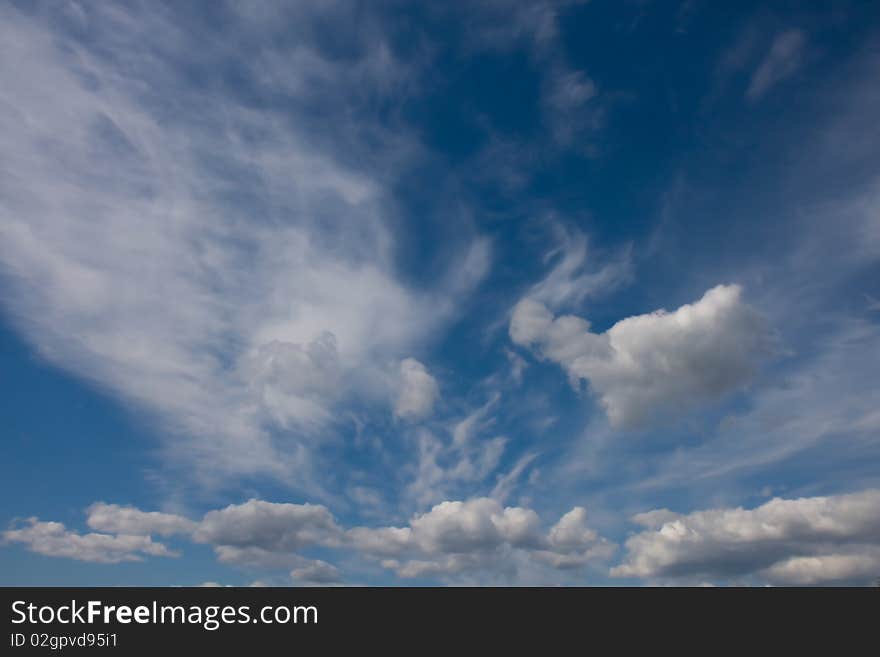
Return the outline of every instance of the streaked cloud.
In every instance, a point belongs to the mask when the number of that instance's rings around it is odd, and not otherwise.
[[[802,30],[794,28],[780,33],[775,36],[768,52],[753,74],[746,92],[746,97],[751,101],[757,101],[769,91],[775,85],[796,73],[803,61],[804,51],[806,44],[806,36]]]
[[[346,398],[387,405],[394,394],[387,360],[401,358],[455,312],[455,303],[487,272],[488,242],[478,239],[431,289],[414,289],[397,278],[392,255],[394,239],[384,214],[388,206],[381,169],[353,168],[329,145],[317,145],[307,115],[296,110],[308,98],[354,104],[359,88],[336,85],[337,77],[352,74],[363,85],[377,85],[376,79],[356,76],[348,63],[324,58],[306,29],[295,58],[261,47],[257,80],[276,85],[282,75],[297,95],[283,108],[267,102],[257,107],[232,89],[209,93],[189,84],[184,71],[193,58],[190,35],[163,10],[144,14],[107,6],[89,6],[80,19],[104,27],[88,45],[50,20],[3,9],[0,74],[7,92],[0,119],[5,155],[0,173],[0,257],[7,286],[3,301],[22,334],[46,359],[158,418],[169,438],[162,447],[170,464],[190,471],[203,485],[220,486],[238,476],[262,474],[317,492],[321,488],[312,475],[315,435],[333,436],[335,406]],[[390,75],[396,64],[381,40],[371,42],[362,57],[386,62],[370,69],[376,76]],[[204,46],[218,62],[235,52],[232,44],[206,39]],[[255,26],[243,18],[241,38],[248,39]],[[385,140],[390,155],[405,134]],[[339,124],[333,134],[340,139],[350,126]],[[303,26],[310,24],[304,8],[298,8]]]

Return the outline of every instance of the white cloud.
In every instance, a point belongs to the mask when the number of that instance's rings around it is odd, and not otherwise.
[[[157,512],[146,512],[130,506],[123,506],[99,502],[93,504],[86,510],[88,526],[96,530],[109,533],[135,535],[147,535],[156,534],[164,536],[175,534],[189,534],[195,529],[196,523],[180,515]]]
[[[736,284],[712,288],[697,302],[683,306],[670,313],[662,310],[621,320],[601,335],[591,332],[589,321],[571,315],[555,317],[544,305],[530,298],[522,299],[513,310],[509,330],[511,339],[519,345],[532,347],[540,354],[565,368],[573,382],[588,380],[614,427],[636,427],[661,414],[686,409],[700,402],[713,400],[749,382],[762,359],[771,352],[773,340],[761,316],[741,299],[741,289]]]
[[[414,516],[407,527],[355,528],[348,532],[354,546],[363,553],[385,557],[381,564],[404,578],[458,574],[468,571],[514,568],[517,556],[531,558],[537,563],[559,568],[579,567],[608,556],[614,547],[586,526],[586,513],[581,507],[566,513],[546,536],[541,532],[539,516],[533,510],[520,507],[502,507],[496,500],[489,498],[475,498],[465,501],[446,501],[436,505],[428,512]]]
[[[664,577],[683,578],[712,577],[724,579],[752,576],[783,584],[807,584],[833,582],[864,582],[877,571],[871,572],[880,551],[880,490],[867,490],[854,494],[785,500],[776,498],[754,509],[715,509],[674,516],[664,510],[651,517],[641,514],[635,518],[636,522],[653,525],[655,529],[635,534],[626,541],[626,559],[610,571],[612,575],[622,577]]]
[[[510,377],[514,384],[519,385],[522,383],[525,370],[527,369],[528,365],[527,361],[510,349],[505,349],[505,354],[509,361],[510,365]]]
[[[804,33],[798,29],[789,29],[777,35],[774,39],[769,51],[752,76],[746,95],[751,102],[760,99],[772,87],[784,79],[794,74],[801,67],[806,39]]]
[[[108,563],[139,560],[146,556],[179,556],[160,543],[155,542],[145,533],[184,534],[191,542],[211,545],[219,563],[240,568],[290,572],[292,577],[303,584],[330,584],[342,581],[340,570],[331,563],[308,556],[308,550],[318,548],[351,553],[354,557],[375,559],[401,577],[500,574],[513,581],[519,572],[530,572],[542,582],[548,573],[602,563],[616,548],[587,525],[585,509],[576,506],[545,532],[535,510],[514,506],[503,506],[493,498],[473,498],[463,501],[445,501],[433,506],[428,512],[413,515],[407,526],[354,527],[347,530],[340,526],[326,507],[309,504],[275,503],[255,499],[207,512],[198,523],[172,514],[147,512],[131,507],[96,502],[87,509],[89,524],[139,533],[135,534],[80,534],[66,529],[63,524],[30,518],[23,527],[12,527],[1,535],[4,543],[23,543],[29,550],[50,556]]]
[[[420,429],[414,437],[417,453],[415,463],[406,469],[412,472],[412,480],[409,484],[406,491],[420,507],[443,499],[457,486],[464,484],[477,484],[484,481],[497,467],[504,452],[507,440],[504,436],[497,436],[479,440],[455,441],[455,430],[451,442],[446,442],[427,429]],[[459,430],[457,437],[462,438],[463,432]],[[460,424],[455,428],[462,429]]]
[[[401,361],[399,368],[399,383],[398,394],[394,409],[396,416],[412,420],[421,420],[429,416],[433,411],[434,405],[439,395],[439,390],[436,380],[427,370],[423,364],[412,358],[407,358]]]
[[[231,505],[205,514],[193,535],[193,541],[212,545],[219,562],[249,568],[284,570],[304,567],[310,561],[299,553],[303,550],[315,547],[337,547],[342,544],[343,532],[330,511],[322,505],[306,504],[276,503],[253,499],[244,503]]]
[[[336,567],[322,560],[315,560],[305,565],[295,569],[290,573],[292,578],[304,584],[314,585],[340,583],[342,580],[342,575]]]
[[[356,549],[369,554],[388,557],[398,556],[405,553],[412,545],[412,529],[408,527],[382,527],[378,528],[356,527],[347,531],[349,538]]]
[[[329,415],[325,407],[326,401],[339,397],[342,375],[335,335],[326,331],[305,345],[275,340],[261,345],[245,356],[242,361],[242,370],[256,399],[278,426],[285,427],[309,421],[318,422],[327,420]]]
[[[531,49],[536,57],[546,57],[557,45],[559,33],[558,25],[560,12],[570,6],[581,3],[585,0],[545,0],[529,3],[523,3],[512,0],[479,0],[469,3],[467,28],[470,46],[477,50],[493,49],[506,50],[523,45]]]
[[[534,552],[533,557],[556,568],[563,569],[581,567],[595,560],[610,557],[615,550],[615,546],[599,536],[596,531],[587,526],[587,511],[582,507],[575,507],[563,516],[549,531],[546,548]]]
[[[254,546],[241,547],[226,545],[214,545],[214,552],[218,562],[224,564],[248,569],[271,570],[286,570],[299,567],[306,563],[307,559],[301,555],[294,552],[270,550]]]
[[[511,495],[520,477],[537,457],[538,453],[528,453],[520,457],[510,470],[506,474],[498,476],[497,481],[492,491],[490,496],[502,503]]]
[[[217,545],[244,548],[252,547],[277,552],[291,552],[307,547],[318,545],[338,545],[341,534],[341,530],[328,509],[322,505],[306,504],[275,503],[252,499],[242,504],[230,505],[222,509],[208,512],[200,522],[194,536],[195,541]]]
[[[560,145],[574,145],[579,138],[590,135],[601,127],[604,114],[604,107],[596,102],[598,91],[594,82],[582,72],[558,64],[545,82],[545,90],[542,97],[543,108],[553,137]]]
[[[551,529],[549,533],[549,542],[551,546],[561,549],[578,549],[596,541],[598,537],[595,531],[586,526],[587,513],[583,507],[576,507],[564,515],[560,519]]]
[[[531,288],[527,296],[555,310],[567,305],[577,306],[587,299],[596,298],[609,293],[631,282],[632,278],[631,252],[628,247],[609,259],[600,260],[599,255],[591,251],[588,238],[582,232],[567,230],[560,224],[554,223],[552,227],[556,244],[544,257],[545,262],[554,262],[553,268],[542,280]]]
[[[428,553],[437,552],[472,552],[506,543],[513,545],[528,545],[536,542],[539,519],[535,511],[514,507],[502,508],[497,502],[489,498],[479,498],[463,502],[443,502],[433,507],[429,512],[415,517],[410,523],[415,541],[421,550]]]
[[[880,392],[876,385],[876,372],[880,366],[880,327],[862,320],[824,318],[819,319],[829,330],[794,348],[810,356],[783,371],[781,376],[770,378],[754,391],[747,408],[727,415],[711,438],[661,457],[651,465],[652,475],[640,474],[636,486],[643,490],[681,486],[693,491],[696,485],[714,488],[722,481],[745,476],[764,476],[774,467],[800,455],[823,453],[822,459],[832,468],[835,460],[869,462],[877,458],[876,439],[880,431]],[[796,308],[801,310],[805,304],[799,303],[791,309],[777,307],[778,324]],[[875,485],[869,480],[860,485]]]
[[[649,529],[658,529],[668,522],[672,521],[680,517],[680,514],[667,509],[657,509],[635,514],[631,519],[634,523]]]
[[[0,137],[5,151],[0,170],[0,256],[8,317],[43,357],[162,419],[167,461],[192,469],[202,482],[216,486],[242,474],[269,474],[304,487],[320,487],[312,480],[314,431],[333,421],[333,404],[349,394],[384,403],[393,392],[383,383],[385,362],[400,358],[454,311],[456,301],[488,268],[488,242],[478,239],[433,289],[416,291],[399,282],[394,271],[392,233],[387,227],[384,177],[412,148],[412,140],[402,130],[377,140],[389,149],[364,157],[374,165],[356,170],[341,161],[332,139],[343,141],[346,158],[359,150],[352,125],[334,120],[329,144],[318,139],[300,105],[322,99],[322,106],[349,113],[362,85],[376,85],[376,93],[391,93],[380,81],[400,74],[381,37],[363,46],[370,73],[356,63],[323,58],[309,33],[311,23],[304,8],[297,17],[299,59],[265,45],[251,59],[236,53],[235,59],[262,72],[252,79],[275,85],[282,75],[290,86],[272,88],[291,95],[285,110],[244,102],[221,85],[192,86],[183,70],[226,59],[237,46],[219,39],[201,39],[205,50],[193,59],[189,29],[166,12],[95,5],[83,9],[95,40],[85,43],[38,12],[29,16],[7,6],[0,10],[0,72],[6,99],[0,111]],[[264,44],[259,32],[275,25],[247,20],[236,28]]]
[[[546,101],[555,109],[562,111],[566,111],[579,108],[597,94],[594,82],[579,71],[562,71],[554,81],[553,88]]]
[[[29,550],[46,556],[67,558],[82,561],[101,563],[115,563],[127,561],[141,561],[144,556],[174,557],[178,555],[163,544],[154,541],[148,536],[139,535],[91,533],[81,534],[68,530],[64,524],[56,522],[44,522],[34,517],[26,519],[24,526],[15,526],[5,531],[1,535],[4,543],[20,543]]]
[[[455,423],[452,432],[452,440],[453,444],[460,446],[467,444],[471,441],[475,434],[488,428],[494,423],[494,417],[490,416],[490,411],[496,406],[500,398],[500,394],[494,393],[484,405],[469,414],[461,420]]]
[[[876,581],[880,570],[880,547],[874,547],[863,551],[850,554],[833,554],[793,557],[777,563],[761,572],[760,576],[765,577],[774,584],[791,586],[795,585],[806,586],[840,583],[867,583]]]

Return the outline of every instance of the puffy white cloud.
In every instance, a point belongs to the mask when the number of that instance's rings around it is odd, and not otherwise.
[[[342,575],[336,567],[322,560],[315,560],[291,571],[291,577],[296,580],[305,584],[327,584],[340,583],[342,580]]]
[[[308,561],[305,557],[294,552],[286,551],[279,551],[253,546],[247,546],[243,547],[226,545],[216,545],[214,551],[218,562],[224,564],[250,569],[271,570],[287,570],[301,566]]]
[[[582,507],[576,507],[563,515],[560,519],[549,531],[544,549],[536,550],[532,556],[538,560],[560,569],[581,567],[595,560],[610,557],[617,547],[600,537],[595,530],[588,527],[586,510]]]
[[[828,316],[815,320],[833,328],[818,340],[814,338],[793,347],[799,353],[810,352],[811,356],[762,381],[750,395],[747,407],[730,413],[720,422],[716,432],[693,445],[683,445],[671,452],[662,454],[637,476],[640,490],[655,490],[683,486],[700,495],[738,477],[749,476],[821,448],[830,468],[835,460],[870,462],[877,459],[876,438],[880,433],[880,389],[876,385],[876,373],[880,368],[880,327],[864,321],[836,321]]]
[[[542,534],[540,518],[533,510],[520,507],[502,507],[496,500],[489,498],[476,498],[465,501],[446,501],[436,505],[428,512],[414,516],[407,527],[357,528],[348,531],[353,545],[360,552],[385,557],[382,564],[404,578],[454,574],[483,569],[513,569],[518,555],[555,568],[579,567],[610,555],[614,547],[587,527],[585,510],[578,507],[563,516],[547,535]]]
[[[769,51],[752,76],[746,95],[751,102],[760,99],[772,87],[784,79],[794,74],[800,67],[803,61],[803,53],[806,42],[805,34],[800,29],[789,29],[777,35],[774,39]]]
[[[656,509],[636,514],[631,518],[634,523],[650,529],[658,529],[668,522],[679,518],[681,514],[676,513],[667,509]]]
[[[197,542],[211,544],[219,562],[249,568],[284,570],[304,567],[310,561],[301,555],[300,551],[317,546],[330,547],[340,546],[344,531],[339,527],[330,511],[322,505],[306,504],[276,503],[252,499],[246,502],[207,512],[197,526],[192,538]]]
[[[671,313],[661,310],[620,320],[604,333],[592,333],[588,321],[571,315],[556,317],[541,303],[529,298],[522,299],[513,310],[509,329],[510,337],[517,344],[534,348],[540,354],[565,368],[573,382],[586,379],[605,410],[612,425],[618,427],[636,427],[660,414],[684,410],[702,401],[712,400],[747,383],[753,376],[761,360],[772,351],[773,339],[761,316],[741,299],[741,288],[736,285],[723,285],[710,289],[696,303],[684,305]]]
[[[589,528],[586,524],[587,513],[583,507],[576,507],[564,515],[560,519],[551,529],[549,533],[549,545],[562,549],[578,549],[595,541],[598,537],[595,531]]]
[[[865,583],[877,581],[880,570],[880,546],[848,554],[831,554],[793,557],[779,562],[760,572],[759,575],[778,585],[814,585],[842,583]]]
[[[144,556],[179,556],[164,545],[153,541],[145,532],[168,534],[180,533],[193,542],[212,545],[219,563],[242,568],[290,572],[293,579],[306,584],[331,584],[342,580],[342,575],[334,564],[307,556],[310,548],[328,548],[374,559],[404,578],[492,573],[514,579],[521,568],[537,568],[545,573],[602,562],[615,548],[587,525],[585,509],[576,506],[545,532],[537,512],[527,508],[502,505],[493,498],[474,498],[463,501],[443,501],[424,513],[413,515],[407,526],[354,527],[344,531],[324,505],[275,503],[255,499],[208,512],[196,523],[180,516],[97,502],[87,509],[90,525],[135,532],[131,534],[78,533],[68,530],[60,523],[28,519],[24,527],[12,527],[1,535],[5,543],[23,543],[29,550],[50,556],[108,563],[139,560]]]
[[[428,417],[433,411],[434,405],[439,395],[439,389],[435,378],[430,374],[422,363],[412,358],[407,358],[401,361],[399,368],[399,382],[398,393],[394,408],[395,415],[410,420],[419,420]]]
[[[529,510],[512,507],[502,508],[498,502],[490,498],[478,498],[466,501],[445,501],[434,506],[430,511],[413,517],[408,527],[354,528],[348,533],[359,550],[386,556],[398,556],[412,552],[430,555],[445,553],[468,553],[494,549],[506,543],[518,545],[536,541],[539,520],[537,514]]]
[[[626,541],[626,559],[610,571],[615,576],[654,577],[712,577],[721,578],[757,576],[779,583],[816,583],[842,580],[852,581],[866,578],[880,551],[880,490],[867,490],[859,493],[825,497],[802,498],[789,500],[776,498],[754,509],[713,509],[674,517],[664,510],[651,516],[641,514],[634,519],[641,524],[652,524],[656,529],[635,534]]]
[[[199,542],[232,547],[245,548],[252,547],[275,552],[291,552],[307,547],[318,545],[337,545],[342,532],[329,510],[321,505],[307,504],[275,503],[252,499],[242,504],[234,505],[206,513],[194,534],[194,539]]]
[[[154,541],[148,536],[139,535],[91,533],[81,534],[68,530],[64,524],[56,522],[44,522],[34,517],[26,519],[24,526],[12,527],[1,534],[4,543],[18,543],[23,545],[29,550],[46,556],[68,558],[82,561],[102,563],[116,563],[126,561],[141,561],[144,556],[174,557],[178,555],[163,544]]]
[[[509,331],[510,336],[514,343],[523,346],[530,346],[543,340],[553,325],[554,317],[552,312],[543,304],[530,298],[524,298],[515,306],[511,316]]]
[[[91,505],[87,510],[87,523],[89,527],[102,532],[133,535],[147,535],[156,534],[164,536],[175,534],[189,534],[196,528],[196,523],[180,515],[157,512],[146,512],[130,506],[123,506],[99,502]]]
[[[535,511],[514,507],[503,508],[492,498],[478,498],[467,501],[446,501],[434,506],[429,512],[415,517],[410,523],[415,541],[421,550],[428,553],[437,552],[468,552],[495,547],[501,544],[526,545],[536,542],[539,519]]]

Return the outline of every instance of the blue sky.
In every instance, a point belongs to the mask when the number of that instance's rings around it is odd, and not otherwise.
[[[0,376],[4,401],[0,406],[0,585],[611,584],[866,584],[880,576],[880,412],[880,19],[875,3],[601,2],[487,0],[437,4],[382,2],[6,3],[0,10]]]

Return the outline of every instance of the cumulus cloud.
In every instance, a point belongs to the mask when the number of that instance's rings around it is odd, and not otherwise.
[[[287,570],[307,567],[312,562],[302,555],[301,551],[316,547],[339,547],[343,538],[343,530],[337,523],[332,513],[323,505],[280,503],[251,499],[246,502],[207,512],[197,524],[192,536],[194,542],[211,544],[219,562],[247,568]]]
[[[273,570],[287,570],[301,565],[304,561],[304,557],[294,552],[280,551],[253,546],[214,545],[214,551],[217,561],[223,564],[250,569]]]
[[[876,385],[876,372],[880,367],[880,327],[864,321],[835,321],[823,316],[819,321],[834,328],[808,347],[801,344],[796,347],[802,354],[811,349],[813,356],[786,369],[783,376],[763,382],[750,397],[748,407],[726,414],[713,435],[691,446],[682,446],[670,453],[662,455],[638,476],[638,487],[643,490],[654,490],[681,486],[693,491],[695,484],[707,492],[722,482],[763,472],[791,460],[822,452],[827,467],[836,467],[835,462],[871,462],[877,458],[876,438],[880,433],[880,390]],[[789,313],[784,309],[780,318]]]
[[[520,507],[502,507],[496,500],[489,498],[475,498],[464,501],[446,501],[436,505],[429,512],[415,515],[406,527],[356,528],[349,530],[349,535],[355,547],[362,552],[383,557],[382,565],[393,570],[401,577],[407,578],[424,576],[449,575],[485,568],[502,568],[512,566],[516,556],[524,556],[537,562],[557,568],[576,567],[609,555],[614,547],[585,525],[586,513],[582,508],[575,508],[564,516],[546,535],[542,533],[540,517],[533,510]]]
[[[420,549],[426,552],[468,552],[507,543],[515,546],[532,544],[536,542],[539,519],[535,511],[514,507],[502,508],[497,502],[489,498],[480,498],[468,501],[447,501],[434,506],[429,512],[415,517],[410,523],[413,539]]]
[[[181,533],[191,542],[211,545],[219,563],[242,568],[289,572],[296,581],[306,584],[330,584],[342,581],[342,574],[335,565],[308,555],[311,549],[340,551],[375,560],[401,577],[437,577],[486,572],[514,577],[523,568],[544,568],[547,573],[603,562],[616,548],[587,525],[586,510],[576,506],[545,532],[539,515],[532,509],[502,505],[493,498],[473,498],[462,501],[445,501],[433,506],[428,512],[414,515],[406,526],[355,527],[345,530],[326,507],[312,504],[274,503],[256,499],[205,513],[200,521],[191,521],[183,517],[98,502],[87,509],[89,525],[134,532],[79,534],[56,522],[42,522],[32,517],[19,527],[11,527],[1,535],[4,543],[19,543],[43,555],[106,563],[141,560],[144,556],[179,556],[161,543],[153,541],[147,533],[168,534]]]
[[[749,382],[763,358],[772,351],[773,340],[761,315],[742,300],[741,288],[736,285],[721,285],[707,291],[698,302],[685,305],[670,313],[662,310],[621,320],[603,333],[592,333],[589,321],[570,315],[555,317],[545,305],[531,298],[522,299],[513,310],[509,328],[513,343],[535,349],[538,354],[562,366],[574,383],[585,379],[604,408],[611,424],[616,427],[636,427],[661,414],[688,409],[700,402],[711,401]]]
[[[272,552],[292,552],[307,547],[318,545],[338,545],[342,531],[328,509],[321,505],[307,504],[275,503],[252,499],[242,504],[230,505],[222,509],[208,512],[200,522],[193,536],[196,541],[221,546],[240,548],[255,548]]]
[[[315,585],[319,585],[339,583],[342,581],[342,573],[333,565],[321,560],[315,560],[291,571],[291,577],[295,580],[304,584]]]
[[[153,541],[149,536],[137,535],[93,533],[81,534],[67,529],[64,524],[56,522],[43,522],[34,516],[25,520],[23,525],[12,527],[1,534],[4,543],[19,543],[30,551],[47,556],[67,558],[82,561],[101,563],[115,563],[127,561],[140,561],[146,556],[174,557],[178,555],[163,544]]]
[[[157,512],[146,512],[130,506],[123,506],[99,502],[93,504],[86,510],[88,526],[99,531],[109,533],[135,535],[147,535],[156,534],[164,536],[175,534],[189,534],[195,529],[196,523],[180,515]]]
[[[867,490],[862,492],[836,496],[790,499],[776,498],[754,509],[730,508],[714,509],[676,516],[667,511],[639,514],[634,521],[655,528],[634,535],[626,541],[626,558],[610,572],[617,577],[684,578],[708,577],[722,579],[754,577],[780,584],[863,583],[876,576],[880,544],[880,490]]]
[[[761,98],[772,87],[784,79],[794,74],[801,67],[806,39],[805,35],[800,29],[789,29],[777,35],[774,39],[769,51],[753,74],[746,93],[747,98],[751,101],[755,101]]]
[[[602,539],[595,531],[587,526],[587,511],[582,507],[575,507],[561,517],[559,521],[551,527],[546,540],[546,548],[534,551],[533,557],[556,568],[564,569],[581,567],[595,560],[610,557],[616,549],[614,545]]]
[[[880,570],[880,548],[876,546],[851,553],[844,553],[794,557],[778,562],[758,574],[771,582],[779,585],[806,586],[841,583],[864,584],[876,581]]]
[[[173,514],[143,511],[136,508],[96,502],[87,509],[87,525],[106,533],[92,533],[81,535],[66,529],[62,524],[30,518],[26,527],[10,529],[3,534],[4,542],[24,543],[30,550],[46,555],[109,563],[140,560],[142,555],[163,556],[178,556],[163,545],[152,540],[150,534],[168,535],[180,534],[197,543],[210,544],[213,548],[218,562],[239,567],[272,570],[282,570],[318,568],[328,576],[326,567],[302,555],[301,551],[316,547],[341,547],[345,533],[325,506],[309,504],[276,503],[253,499],[209,512],[197,521]],[[317,569],[312,576],[321,577]]]
[[[399,382],[398,393],[394,408],[395,416],[411,420],[419,420],[428,417],[433,411],[434,405],[439,395],[439,389],[435,378],[430,374],[422,363],[412,358],[407,358],[401,361],[399,368]]]

